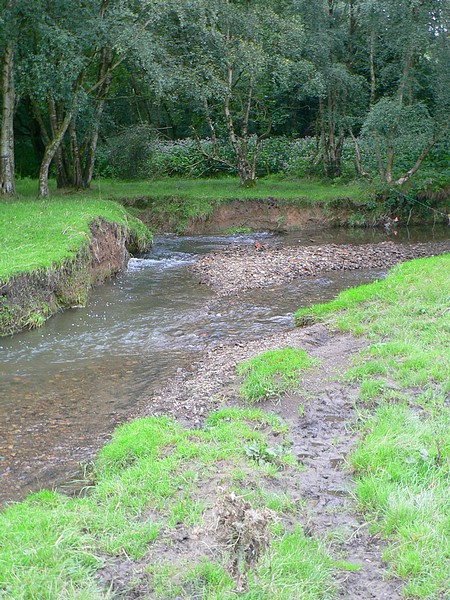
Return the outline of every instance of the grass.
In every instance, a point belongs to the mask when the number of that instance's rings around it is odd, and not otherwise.
[[[264,488],[267,476],[263,465],[246,456],[245,447],[256,442],[267,447],[269,435],[275,434],[283,440],[288,427],[275,416],[251,409],[227,409],[211,415],[202,430],[186,430],[167,417],[141,419],[118,428],[109,444],[102,449],[94,466],[95,482],[82,497],[69,498],[54,492],[46,491],[31,495],[24,502],[8,506],[0,516],[0,598],[52,600],[62,598],[92,599],[109,597],[94,574],[110,562],[122,558],[142,566],[142,560],[155,541],[166,538],[170,531],[181,524],[189,528],[200,523],[212,497],[205,497],[202,486],[220,470],[222,487],[233,489],[233,471],[245,472],[246,483],[251,490]],[[290,511],[293,507],[284,497],[276,498],[274,494],[261,492],[254,501],[276,510],[280,519],[274,527],[272,551],[264,558],[249,582],[249,592],[243,598],[307,598],[313,600],[329,597],[335,565],[321,545],[298,529],[288,532],[282,524],[283,511]],[[234,585],[220,560],[216,563],[189,563],[186,567],[149,563],[147,576],[159,598],[175,597],[180,588],[201,590],[200,598],[220,598],[235,597]],[[270,466],[274,469],[287,468],[291,461],[285,449]],[[131,590],[134,582],[131,576],[129,584]]]
[[[255,402],[272,397],[278,397],[284,392],[295,389],[300,385],[301,373],[318,363],[307,355],[306,351],[290,348],[276,350],[269,350],[253,358],[241,363],[237,367],[237,372],[244,377],[240,389],[240,393],[244,399],[250,402]]]
[[[333,328],[367,336],[371,342],[369,347],[357,356],[346,377],[361,383],[360,402],[373,407],[372,415],[362,410],[360,424],[362,438],[350,458],[357,477],[356,492],[362,509],[373,523],[372,529],[390,540],[384,555],[394,573],[406,581],[403,592],[406,597],[430,599],[448,597],[450,593],[450,423],[450,408],[448,402],[450,387],[450,276],[450,254],[401,264],[392,269],[385,280],[343,292],[331,303],[298,310],[296,317],[299,324],[320,320]]]
[[[205,179],[169,178],[157,180],[139,181],[105,180],[94,180],[90,190],[79,192],[70,192],[57,190],[54,180],[50,182],[50,192],[52,197],[67,196],[78,196],[116,200],[139,198],[176,198],[180,199],[222,201],[237,199],[258,199],[270,197],[282,200],[291,200],[304,199],[317,202],[350,197],[356,200],[364,200],[366,196],[366,188],[361,182],[341,183],[324,182],[284,177],[273,176],[259,179],[256,188],[251,189],[240,187],[238,177],[232,177]],[[37,181],[29,179],[18,179],[17,184],[17,192],[20,197],[31,198],[36,197]]]
[[[143,181],[99,180],[94,181],[90,190],[77,191],[57,190],[54,180],[50,182],[51,198],[69,198],[102,199],[119,201],[137,215],[145,209],[146,219],[150,216],[152,228],[166,230],[182,233],[191,218],[205,218],[209,216],[216,205],[234,200],[263,200],[270,198],[286,204],[325,204],[333,200],[350,198],[356,202],[363,202],[368,199],[369,193],[366,185],[360,182],[336,183],[273,176],[260,179],[256,188],[251,189],[240,187],[238,177],[203,179],[171,178]],[[29,199],[35,198],[37,187],[36,181],[29,179],[22,179],[17,181],[17,191],[20,198]]]
[[[5,281],[14,275],[61,265],[67,258],[73,258],[89,240],[89,223],[100,218],[119,224],[132,233],[144,244],[149,242],[150,234],[143,224],[127,213],[122,206],[114,202],[94,198],[90,199],[81,197],[61,197],[46,201],[32,200],[10,200],[0,202],[0,237],[2,241],[2,252],[0,256],[0,281]]]

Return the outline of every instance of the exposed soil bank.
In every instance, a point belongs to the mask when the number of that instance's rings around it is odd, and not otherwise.
[[[120,225],[100,220],[90,225],[91,234],[90,239],[72,259],[68,259],[61,265],[56,265],[50,268],[20,274],[0,284],[0,335],[9,335],[24,329],[28,329],[41,325],[48,317],[62,309],[85,305],[90,288],[103,282],[126,267],[130,255],[126,247],[133,249],[134,237]]]
[[[305,246],[282,248],[259,244],[252,246],[239,246],[209,254],[201,258],[190,267],[199,279],[200,283],[211,286],[222,295],[230,295],[244,290],[289,282],[297,278],[317,274],[324,271],[347,270],[366,268],[387,268],[401,262],[415,258],[438,255],[450,252],[450,239],[439,242],[419,243],[402,245],[391,242],[382,242],[378,244],[352,245],[340,245],[330,244],[319,246]]]
[[[174,197],[166,199],[164,203],[152,198],[123,199],[122,203],[128,207],[133,207],[135,215],[139,218],[151,229],[162,233],[173,232],[188,235],[205,235],[225,233],[231,229],[242,228],[258,231],[268,231],[285,232],[314,227],[358,226],[371,227],[388,224],[397,216],[402,223],[421,224],[448,221],[447,213],[450,209],[447,195],[441,198],[416,200],[412,199],[405,201],[401,198],[396,202],[387,205],[381,200],[375,203],[371,200],[365,202],[348,198],[338,198],[331,200],[312,201],[302,198],[289,200],[272,197],[246,200],[241,199],[213,201],[204,199],[197,207],[188,199]]]

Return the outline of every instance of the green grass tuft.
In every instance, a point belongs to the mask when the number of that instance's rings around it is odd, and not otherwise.
[[[291,348],[286,348],[278,350],[270,350],[242,363],[237,366],[237,374],[245,376],[240,387],[240,392],[244,399],[251,402],[255,402],[271,397],[278,397],[284,392],[297,388],[300,383],[301,374],[306,370],[317,364],[317,360],[309,357],[305,351]]]

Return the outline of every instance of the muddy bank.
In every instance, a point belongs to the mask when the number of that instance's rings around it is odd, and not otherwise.
[[[246,228],[256,231],[293,231],[307,227],[325,227],[336,223],[336,219],[325,206],[313,205],[296,206],[280,202],[273,198],[265,200],[242,201],[237,200],[215,207],[211,215],[205,218],[190,218],[186,228],[186,234],[215,234],[236,228]]]
[[[190,269],[198,278],[200,283],[213,287],[221,295],[231,295],[240,291],[272,285],[279,285],[307,275],[316,275],[324,271],[349,270],[368,268],[388,268],[400,262],[417,258],[437,255],[450,252],[450,239],[446,241],[409,244],[397,244],[388,241],[375,244],[353,245],[343,245],[329,244],[318,246],[280,247],[257,243],[253,246],[235,246],[200,258]]]
[[[267,197],[248,199],[220,200],[203,200],[197,205],[190,199],[175,196],[162,199],[153,197],[127,198],[122,199],[123,206],[133,208],[133,213],[153,231],[164,233],[174,232],[186,235],[212,235],[226,233],[232,230],[287,232],[305,229],[342,226],[355,227],[374,227],[389,224],[397,216],[403,224],[448,223],[447,213],[450,209],[448,198],[445,194],[442,198],[405,201],[401,198],[394,202],[377,202],[338,197],[331,200],[312,201],[306,198],[286,199]]]
[[[135,238],[121,226],[101,220],[90,225],[91,234],[89,242],[71,259],[66,260],[63,264],[18,275],[5,282],[0,282],[0,335],[9,335],[24,329],[29,329],[39,326],[49,317],[60,310],[85,305],[90,288],[103,282],[126,267],[130,255],[126,247],[133,248],[136,242]]]
[[[333,335],[320,325],[250,341],[209,349],[190,372],[180,370],[178,374],[165,388],[158,391],[146,404],[139,415],[170,415],[189,428],[200,428],[211,411],[226,406],[242,407],[243,402],[239,395],[239,378],[236,374],[236,364],[266,350],[286,347],[301,348],[319,360],[319,366],[304,375],[296,392],[285,395],[277,401],[265,401],[257,406],[277,414],[289,425],[288,434],[290,449],[301,468],[286,469],[270,480],[260,479],[257,485],[275,495],[281,494],[294,499],[295,510],[282,518],[288,530],[299,523],[308,535],[327,538],[331,554],[359,566],[358,570],[337,574],[336,597],[354,600],[364,597],[375,600],[400,598],[400,581],[389,577],[382,559],[383,544],[378,537],[370,534],[368,524],[364,523],[352,497],[354,485],[351,472],[345,468],[347,457],[357,441],[357,430],[351,427],[355,419],[354,409],[358,385],[343,380],[342,375],[350,365],[352,356],[366,346],[366,341],[346,334]],[[190,529],[183,527],[165,531],[162,539],[151,552],[150,561],[166,561],[182,571],[188,559],[213,556],[215,548],[198,527]],[[121,592],[137,579],[144,588],[148,583],[145,569],[149,561],[147,557],[144,565],[120,559],[108,573],[107,584]],[[226,471],[222,471],[202,489],[202,501],[208,506],[214,505],[221,490],[233,482],[228,482]]]

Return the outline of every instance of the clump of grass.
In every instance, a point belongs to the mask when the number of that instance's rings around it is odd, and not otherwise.
[[[449,532],[450,498],[449,494],[450,436],[450,411],[442,411],[434,415],[422,416],[413,412],[406,405],[384,405],[378,409],[368,424],[369,432],[351,456],[351,462],[358,476],[357,487],[358,498],[363,508],[376,519],[375,529],[393,541],[383,555],[389,561],[397,575],[410,580],[403,591],[408,597],[429,598],[445,597],[450,591],[450,537]]]
[[[249,234],[253,233],[254,230],[250,227],[244,226],[237,226],[225,230],[223,233],[229,235]]]
[[[244,471],[247,484],[253,489],[264,488],[264,467],[247,456],[245,447],[254,442],[267,445],[269,436],[275,433],[282,444],[287,427],[278,417],[252,409],[230,409],[213,413],[202,430],[186,430],[167,417],[141,419],[118,428],[109,444],[102,449],[89,474],[96,482],[84,497],[66,497],[54,492],[43,492],[30,496],[26,501],[9,506],[0,515],[0,595],[9,598],[63,598],[98,599],[108,597],[95,573],[104,565],[122,556],[128,561],[139,561],[163,532],[165,536],[181,522],[186,527],[200,524],[208,506],[198,487],[220,470],[222,484],[232,486],[233,471]],[[271,558],[264,558],[258,570],[259,575],[249,583],[249,597],[269,598],[274,588],[280,598],[290,598],[284,590],[313,589],[305,598],[324,598],[323,588],[329,589],[333,566],[325,551],[299,531],[293,536],[280,527],[276,533]],[[234,598],[234,584],[220,563],[212,567],[187,565],[190,575],[180,579],[180,570],[151,568],[148,575],[154,579],[156,597],[169,598],[189,589],[201,589],[204,598]],[[280,511],[293,509],[286,499],[277,503],[271,495],[260,493],[260,507],[276,504]],[[281,454],[271,468],[285,468],[289,463],[286,450],[286,462]],[[215,499],[213,494],[209,501],[212,505]],[[311,586],[311,576],[317,583]]]
[[[346,377],[360,382],[360,400],[375,403],[378,407],[374,414],[362,415],[360,426],[364,436],[351,458],[357,477],[357,497],[373,523],[373,529],[384,535],[390,542],[384,554],[396,575],[406,579],[404,595],[416,598],[442,598],[450,595],[450,504],[448,491],[450,456],[450,409],[448,405],[448,393],[450,389],[450,323],[448,310],[450,295],[450,255],[415,260],[395,266],[384,280],[341,293],[334,302],[298,311],[296,315],[298,323],[322,320],[335,329],[366,335],[372,344],[358,355]]]
[[[300,383],[301,374],[306,370],[317,364],[317,360],[309,356],[305,351],[288,347],[283,349],[267,351],[255,357],[237,365],[237,373],[245,377],[240,387],[240,392],[244,399],[251,402],[256,402],[271,397],[278,397],[284,392],[295,389]]]

